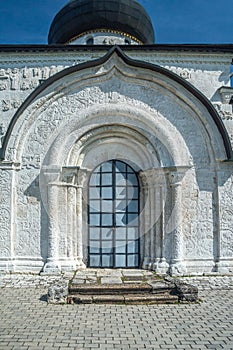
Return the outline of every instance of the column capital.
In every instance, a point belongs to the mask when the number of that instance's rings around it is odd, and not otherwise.
[[[169,171],[169,178],[170,186],[178,186],[182,184],[182,181],[186,173],[191,167],[189,166],[182,166],[178,167],[170,168]]]
[[[151,168],[139,172],[139,176],[142,182],[142,186],[144,187],[146,186],[150,187],[155,186],[163,186],[166,182],[167,170],[164,168]]]
[[[43,179],[47,185],[51,183],[53,183],[59,181],[59,177],[61,172],[61,167],[58,165],[51,165],[47,166],[43,166],[41,169],[40,178],[40,180]]]
[[[77,175],[77,185],[78,187],[82,187],[83,188],[85,183],[87,179],[87,177],[90,172],[88,169],[83,168],[79,168]]]
[[[62,182],[69,186],[75,185],[75,186],[79,187],[83,187],[87,177],[89,171],[87,169],[74,166],[68,166],[62,168],[62,175],[61,173]]]

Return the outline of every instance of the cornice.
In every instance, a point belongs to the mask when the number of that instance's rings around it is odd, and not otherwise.
[[[133,58],[143,60],[162,65],[173,65],[184,64],[189,65],[202,64],[215,65],[224,64],[228,65],[232,58],[233,54],[233,44],[209,45],[196,45],[180,44],[176,45],[158,44],[156,45],[124,45],[120,46],[121,50]],[[95,59],[100,57],[111,49],[111,46],[105,45],[94,45],[90,46],[82,45],[0,45],[0,65],[12,65],[39,64],[64,64],[65,61],[69,65],[80,63],[86,60]]]
[[[175,51],[182,52],[202,52],[229,53],[233,54],[233,44],[155,44],[151,45],[120,45],[121,50],[128,52],[131,51],[161,51],[167,51],[171,52]],[[58,44],[54,45],[36,44],[18,44],[14,45],[10,44],[0,45],[0,53],[5,52],[46,52],[56,52],[61,51],[65,52],[80,51],[86,51],[90,52],[101,51],[108,51],[111,47],[104,45],[62,45]]]

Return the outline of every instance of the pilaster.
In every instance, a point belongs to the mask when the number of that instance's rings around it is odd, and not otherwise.
[[[152,269],[159,273],[166,273],[169,265],[167,263],[164,254],[164,198],[166,195],[166,171],[160,168],[153,168],[139,173],[142,181],[142,187],[145,194],[146,199],[144,209],[145,233],[145,238],[144,242],[145,246],[144,255],[143,268],[148,269]]]
[[[171,275],[185,275],[186,269],[183,260],[183,243],[182,220],[182,182],[184,175],[184,171],[180,171],[177,169],[170,171],[169,176],[171,191],[172,210],[171,217],[170,230],[172,233],[172,260],[170,270]]]
[[[83,231],[82,233],[83,225],[82,221],[83,213],[82,209],[83,205],[83,192],[84,186],[86,182],[88,173],[86,169],[79,169],[77,173],[77,251],[76,268],[80,269],[81,268],[85,268],[86,266],[83,261],[83,235],[82,237]]]

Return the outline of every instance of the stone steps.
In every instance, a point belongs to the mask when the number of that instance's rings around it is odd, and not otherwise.
[[[122,294],[118,295],[114,294],[97,294],[93,295],[83,294],[78,294],[78,293],[74,295],[70,294],[67,299],[68,304],[89,304],[93,303],[100,304],[129,304],[133,305],[142,304],[171,304],[178,303],[178,296],[174,295],[170,295],[169,293],[157,294],[144,293],[134,294]]]
[[[124,283],[118,284],[81,284],[71,283],[69,289],[69,293],[67,301],[70,304],[90,304],[88,303],[107,304],[169,304],[178,302],[178,296],[172,294],[172,288],[165,283],[161,281],[153,281],[153,283],[146,283],[142,281],[141,283],[128,283],[132,281],[125,281]]]
[[[69,289],[69,293],[74,294],[96,295],[94,294],[102,295],[107,295],[132,294],[151,293],[153,289],[150,285],[146,283],[144,284],[131,284],[124,283],[120,284],[86,284],[80,285],[76,284],[72,284]]]
[[[48,303],[55,304],[62,303],[75,304],[88,304],[92,303],[103,304],[170,304],[180,302],[198,302],[198,291],[197,287],[187,284],[178,279],[171,278],[168,276],[161,277],[149,271],[139,270],[109,270],[91,269],[77,272],[69,282],[69,284],[51,286],[48,291]]]

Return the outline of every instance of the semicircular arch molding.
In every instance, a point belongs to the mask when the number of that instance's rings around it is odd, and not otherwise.
[[[155,166],[158,164],[163,167],[170,166],[192,165],[192,157],[181,135],[172,126],[165,118],[162,122],[156,123],[154,114],[134,106],[116,105],[102,105],[86,109],[80,114],[78,119],[76,115],[69,119],[69,124],[62,128],[56,138],[50,143],[45,155],[44,164],[48,165],[52,164],[75,165],[77,157],[71,155],[75,148],[77,154],[82,151],[83,143],[87,147],[91,147],[82,140],[89,139],[89,143],[96,142],[103,143],[104,137],[110,138],[117,137],[126,140],[130,140],[132,148],[132,144],[146,154],[154,155],[154,160],[148,160],[148,168],[150,162]],[[117,153],[117,146],[115,150]]]
[[[108,127],[104,126],[93,129],[88,132],[79,139],[77,141],[71,150],[67,163],[67,165],[74,165],[90,169],[95,169],[100,164],[104,162],[115,158],[126,162],[133,167],[136,171],[153,167],[161,167],[161,161],[160,156],[154,146],[149,139],[137,131],[126,126],[118,125],[113,125]]]

